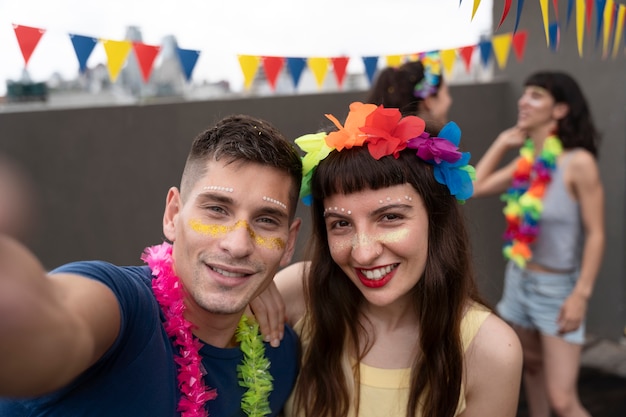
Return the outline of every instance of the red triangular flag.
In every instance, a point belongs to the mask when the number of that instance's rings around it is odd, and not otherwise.
[[[512,2],[512,0],[505,0],[505,3],[502,15],[499,23],[497,29],[499,29],[503,23],[507,16],[509,12]]]
[[[465,64],[466,72],[469,73],[471,69],[471,62],[473,54],[475,49],[475,45],[471,46],[466,46],[459,49],[459,55],[461,56],[462,60]]]
[[[275,57],[265,56],[262,58],[262,62],[265,74],[269,84],[272,90],[275,90],[277,78],[284,64],[284,57]]]
[[[20,48],[25,62],[25,67],[26,67],[31,56],[38,43],[46,30],[38,28],[19,25],[13,25],[17,40]]]
[[[587,0],[586,3],[585,10],[586,16],[586,24],[588,32],[589,34],[591,30],[591,22],[593,11],[594,4],[594,0]],[[602,11],[599,12],[602,13]]]
[[[523,60],[527,39],[527,31],[523,30],[525,31],[520,31],[514,34],[512,38],[512,42],[515,55],[519,63]]]
[[[558,20],[558,0],[553,0],[553,5],[555,17],[555,20],[559,21]]]
[[[349,61],[349,57],[341,56],[343,57],[335,57],[331,58],[332,63],[337,82],[339,87],[341,88],[343,84],[345,78],[347,65]]]
[[[160,46],[149,45],[139,42],[133,42],[133,49],[139,65],[141,72],[143,80],[147,83],[150,77],[153,67],[154,61],[160,50]]]

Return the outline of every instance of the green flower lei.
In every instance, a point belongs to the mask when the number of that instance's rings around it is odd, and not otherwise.
[[[240,348],[244,356],[241,364],[237,366],[237,370],[239,379],[239,385],[248,389],[242,397],[241,404],[242,410],[250,417],[261,417],[270,414],[271,410],[269,406],[269,396],[273,388],[273,378],[269,372],[270,362],[265,355],[265,347],[259,332],[259,324],[251,318],[244,315],[240,321],[236,333],[236,341],[240,343]]]

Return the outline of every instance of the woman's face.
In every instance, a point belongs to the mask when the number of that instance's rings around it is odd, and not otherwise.
[[[433,121],[442,126],[448,122],[448,114],[453,101],[446,83],[442,83],[438,90],[437,94],[427,97],[424,101],[425,107],[428,114],[423,115],[424,117]]]
[[[409,302],[408,294],[422,276],[426,263],[428,248],[428,216],[422,199],[411,185],[405,184],[376,190],[366,190],[351,194],[336,194],[324,200],[324,214],[331,257],[361,292],[369,303],[382,307]]]
[[[555,101],[551,94],[544,88],[536,86],[527,86],[518,101],[518,117],[517,126],[527,131],[531,131],[538,128],[543,127],[556,122],[555,109]]]

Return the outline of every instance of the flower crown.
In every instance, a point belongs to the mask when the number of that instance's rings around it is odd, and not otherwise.
[[[424,76],[414,87],[413,93],[415,97],[425,99],[428,97],[437,93],[441,75],[441,62],[438,53],[428,53],[421,59],[424,69]]]
[[[314,168],[334,150],[340,152],[344,149],[367,145],[369,152],[374,159],[378,160],[384,156],[393,155],[397,160],[400,152],[406,148],[414,149],[418,158],[434,166],[434,176],[437,182],[446,186],[459,202],[463,202],[473,194],[474,167],[468,164],[470,157],[470,152],[459,152],[458,147],[460,142],[461,132],[457,124],[451,121],[444,126],[437,137],[431,136],[425,132],[425,121],[416,116],[402,116],[399,109],[354,102],[350,106],[350,110],[343,127],[333,115],[328,114],[324,115],[334,123],[338,130],[328,134],[324,132],[304,135],[294,141],[307,154],[302,158],[303,166],[303,178],[300,195],[306,205],[311,205],[311,180]]]

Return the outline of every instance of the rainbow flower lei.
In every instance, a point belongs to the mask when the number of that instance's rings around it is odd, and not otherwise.
[[[205,407],[205,403],[217,397],[217,391],[206,386],[203,379],[202,359],[199,351],[202,346],[201,342],[191,334],[194,324],[184,318],[184,290],[172,267],[172,244],[166,243],[146,248],[141,258],[151,269],[153,275],[152,288],[156,299],[165,315],[165,331],[179,349],[180,355],[175,358],[178,368],[178,384],[181,394],[177,410],[181,412],[181,417],[207,417],[209,414]],[[244,315],[241,319],[236,332],[236,337],[244,356],[242,363],[237,368],[241,386],[249,388],[242,398],[241,408],[249,417],[261,417],[271,413],[268,398],[273,388],[272,377],[269,372],[270,362],[265,356],[265,348],[260,336],[258,323]]]
[[[536,239],[539,233],[539,224],[543,208],[542,200],[547,187],[551,181],[557,158],[563,151],[562,143],[558,137],[553,135],[546,139],[539,156],[535,162],[535,149],[532,139],[527,139],[520,150],[520,156],[513,177],[512,186],[500,198],[506,202],[504,213],[507,225],[504,235],[505,243],[503,249],[504,256],[523,268],[533,255],[530,246]]]
[[[326,117],[334,123],[338,130],[328,134],[324,132],[304,135],[295,139],[295,143],[307,154],[302,158],[303,166],[303,179],[300,196],[305,204],[311,205],[311,180],[314,168],[334,150],[340,152],[345,148],[351,148],[355,146],[367,146],[371,156],[377,160],[385,156],[393,155],[397,159],[400,152],[406,148],[415,149],[417,157],[434,166],[434,175],[437,182],[446,186],[459,202],[463,202],[473,194],[474,167],[468,164],[471,153],[458,151],[461,134],[459,127],[453,122],[447,123],[439,133],[439,137],[433,137],[426,133],[424,120],[416,116],[402,117],[399,109],[354,102],[350,106],[350,111],[343,126],[333,115],[326,114]]]

